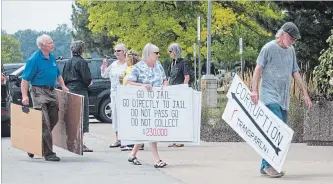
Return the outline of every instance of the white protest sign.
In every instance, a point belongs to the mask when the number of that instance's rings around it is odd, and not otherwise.
[[[193,141],[162,141],[165,142],[183,144],[189,145],[196,146],[200,145],[200,138],[201,118],[201,103],[202,93],[199,91],[192,90],[193,96],[192,106],[193,114]],[[151,141],[147,141],[141,140],[143,141],[126,140],[122,139],[121,141],[122,145],[139,144],[150,142],[153,142]],[[169,86],[165,87],[165,89],[172,88],[177,88],[184,87],[189,88],[188,86],[176,85],[172,85],[174,86]]]
[[[251,92],[239,77],[236,74],[227,95],[228,102],[222,117],[253,149],[280,173],[289,149],[293,135],[293,130],[268,109],[263,103],[254,104],[251,100],[250,97]]]
[[[118,86],[117,91],[117,101],[118,135],[120,140],[147,141],[157,141],[161,142],[168,141],[193,141],[194,137],[193,132],[194,125],[193,125],[192,106],[192,91],[190,88],[184,89],[170,89],[166,88],[162,90],[161,87],[154,87],[153,90],[148,92],[144,87],[138,86]]]

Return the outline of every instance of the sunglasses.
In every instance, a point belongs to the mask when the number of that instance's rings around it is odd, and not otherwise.
[[[172,51],[169,51],[169,53],[172,53]]]
[[[157,55],[159,55],[159,52],[153,52]]]
[[[113,52],[121,52],[123,50],[116,50]]]

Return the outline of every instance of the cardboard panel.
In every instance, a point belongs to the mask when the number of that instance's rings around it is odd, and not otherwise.
[[[59,106],[59,119],[57,124],[54,128],[52,132],[53,144],[76,154],[83,155],[83,139],[82,135],[83,113],[83,101],[84,97],[73,93],[67,93],[60,90],[55,90],[57,91]]]
[[[22,106],[12,103],[11,106],[11,142],[12,146],[23,151],[35,154],[35,155],[42,156],[42,112],[39,110],[35,110],[30,108],[26,108],[30,112],[23,112]]]

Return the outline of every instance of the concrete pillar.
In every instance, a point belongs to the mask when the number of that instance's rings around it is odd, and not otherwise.
[[[201,89],[203,96],[204,104],[205,102],[206,107],[215,108],[217,107],[217,81],[214,75],[204,75],[201,80]]]

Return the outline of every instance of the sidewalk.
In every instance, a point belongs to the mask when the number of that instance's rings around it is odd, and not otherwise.
[[[189,184],[197,184],[220,183],[226,184],[237,183],[246,183],[265,184],[269,182],[271,184],[279,183],[288,184],[333,184],[333,147],[311,147],[304,144],[292,144],[287,157],[283,169],[287,172],[284,177],[276,179],[264,177],[260,175],[259,170],[261,159],[257,153],[246,143],[214,143],[202,142],[200,146],[187,146],[180,148],[167,148],[168,144],[160,143],[159,147],[161,159],[165,160],[169,165],[165,168],[159,170],[166,174],[183,182]],[[95,124],[91,123],[91,136],[95,137],[102,141],[111,144],[114,135],[111,130],[111,124]],[[153,166],[152,155],[147,144],[145,150],[138,153],[137,158],[147,164]],[[126,155],[130,152],[122,152]],[[108,148],[111,149],[120,149],[118,148]]]

